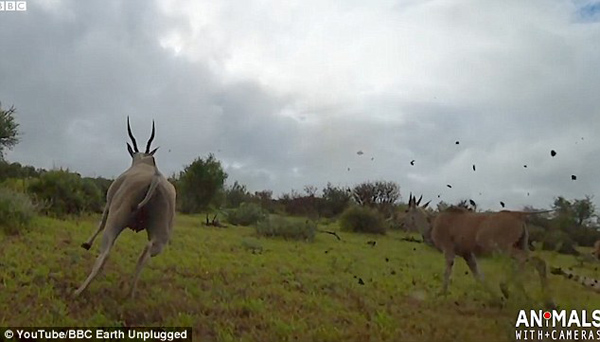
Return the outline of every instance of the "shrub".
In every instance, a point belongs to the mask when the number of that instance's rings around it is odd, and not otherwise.
[[[31,181],[30,179],[10,178],[6,179],[0,183],[0,187],[4,188],[9,189],[15,192],[25,193],[27,190],[28,185],[32,182]]]
[[[594,227],[587,227],[583,226],[581,227],[574,228],[567,232],[576,244],[580,246],[592,247],[596,241],[600,239],[600,232]]]
[[[534,243],[538,243],[542,242],[543,244],[544,239],[548,232],[548,230],[542,227],[536,225],[530,224],[528,224],[529,241],[531,244]]]
[[[227,217],[230,224],[246,226],[259,222],[267,217],[267,213],[259,204],[251,203],[242,203],[238,209],[234,209],[229,211]]]
[[[545,235],[542,240],[542,250],[553,250],[559,252],[557,253],[576,255],[580,253],[574,248],[575,244],[573,240],[566,232],[559,230],[553,230]]]
[[[352,206],[343,212],[340,218],[340,227],[342,231],[371,233],[380,234],[385,234],[387,228],[386,223],[382,215],[377,210],[367,207]]]
[[[28,227],[37,210],[30,197],[23,193],[4,188],[0,188],[0,228],[6,233],[10,235],[18,234],[20,230]]]
[[[57,216],[61,216],[73,214],[80,214],[87,211],[102,212],[103,197],[99,188],[89,179],[82,179],[79,174],[69,172],[68,170],[53,170],[42,174],[38,179],[33,180],[28,187],[28,191],[33,194],[36,199],[47,203],[46,214],[51,214]]]
[[[224,190],[225,200],[225,208],[235,208],[239,207],[242,203],[250,201],[251,196],[246,187],[246,186],[239,183],[236,180],[232,186],[228,187]]]
[[[271,216],[269,219],[259,222],[256,228],[257,235],[268,237],[281,237],[287,240],[313,241],[315,237],[317,229],[316,222],[308,220],[304,221],[289,219],[279,216]]]
[[[351,190],[346,188],[334,186],[330,183],[327,183],[327,186],[322,190],[323,192],[322,200],[318,202],[321,216],[328,217],[335,217],[341,214],[348,206],[351,201],[352,195]]]

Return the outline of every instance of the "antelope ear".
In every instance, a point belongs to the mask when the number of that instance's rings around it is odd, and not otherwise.
[[[159,147],[157,147],[150,152],[149,154],[153,156],[155,152],[159,149],[160,145]]]
[[[128,142],[127,145],[128,151],[131,157],[133,157],[134,153],[133,149],[132,148],[129,144]]]
[[[416,205],[418,206],[420,203],[422,199],[422,194],[418,200],[417,199]]]
[[[411,207],[412,205],[412,191],[409,195],[409,197],[408,206]]]
[[[431,200],[427,202],[421,207],[423,208],[427,208],[429,204],[431,201]]]

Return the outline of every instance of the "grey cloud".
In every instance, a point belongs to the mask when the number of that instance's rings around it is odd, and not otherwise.
[[[125,116],[129,115],[138,141],[146,142],[153,118],[157,124],[158,159],[164,174],[176,173],[195,158],[213,153],[225,165],[230,181],[239,180],[252,190],[271,189],[277,194],[308,185],[324,186],[328,182],[348,186],[364,180],[395,180],[401,185],[404,196],[410,190],[436,202],[438,193],[446,202],[472,197],[481,207],[497,208],[500,199],[513,209],[528,204],[546,208],[556,195],[580,198],[600,191],[594,175],[600,166],[597,132],[600,127],[598,88],[600,77],[597,31],[552,9],[529,3],[478,4],[481,17],[457,7],[415,2],[391,12],[379,10],[389,5],[373,3],[365,15],[349,3],[331,26],[326,19],[337,7],[324,5],[324,13],[298,8],[284,23],[266,7],[257,8],[259,20],[250,17],[236,4],[221,4],[225,9],[205,24],[184,10],[166,15],[159,4],[142,1],[83,2],[71,0],[52,6],[29,1],[27,13],[1,16],[0,30],[3,52],[0,62],[0,100],[4,106],[16,105],[23,133],[22,142],[7,154],[8,159],[41,167],[64,166],[88,175],[115,176],[130,164],[126,148]],[[174,31],[186,38],[183,48],[196,54],[177,54],[159,45],[159,37]],[[346,20],[360,20],[365,29],[345,33]],[[230,73],[231,61],[239,69],[248,55],[250,67]],[[354,36],[371,52],[352,44]],[[556,159],[549,156],[550,148],[559,151]],[[277,13],[287,13],[284,5],[278,4]],[[338,67],[357,61],[353,68]],[[394,58],[407,59],[393,64]]]

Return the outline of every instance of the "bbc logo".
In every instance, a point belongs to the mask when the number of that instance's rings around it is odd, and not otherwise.
[[[26,1],[0,1],[0,11],[26,11],[27,9],[27,5]]]

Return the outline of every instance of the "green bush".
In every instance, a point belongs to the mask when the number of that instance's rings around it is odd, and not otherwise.
[[[101,212],[103,208],[104,197],[96,184],[91,179],[82,179],[80,175],[66,170],[54,170],[43,173],[39,178],[32,181],[28,188],[28,192],[33,195],[38,200],[46,203],[45,213],[56,216],[77,215],[86,212]]]
[[[227,219],[229,223],[236,225],[248,226],[249,225],[254,224],[266,218],[268,214],[259,204],[253,203],[242,203],[239,208],[228,211]]]
[[[257,235],[268,237],[281,237],[287,240],[313,241],[315,237],[317,229],[317,224],[313,221],[308,220],[304,221],[289,219],[279,216],[271,216],[269,219],[259,222],[256,228]]]
[[[0,227],[6,234],[13,235],[18,234],[20,230],[28,227],[37,210],[30,197],[23,193],[5,188],[0,188]]]
[[[28,185],[31,183],[31,179],[30,179],[8,178],[6,179],[0,183],[0,187],[9,189],[15,192],[25,193],[27,190]]]
[[[554,230],[549,232],[543,237],[542,242],[542,250],[550,250],[557,251],[558,253],[575,255],[579,254],[575,247],[575,243],[571,237],[565,232],[560,230]]]
[[[371,233],[380,234],[385,234],[387,229],[386,223],[384,217],[376,210],[368,207],[354,206],[345,210],[340,217],[340,227],[342,231]]]

